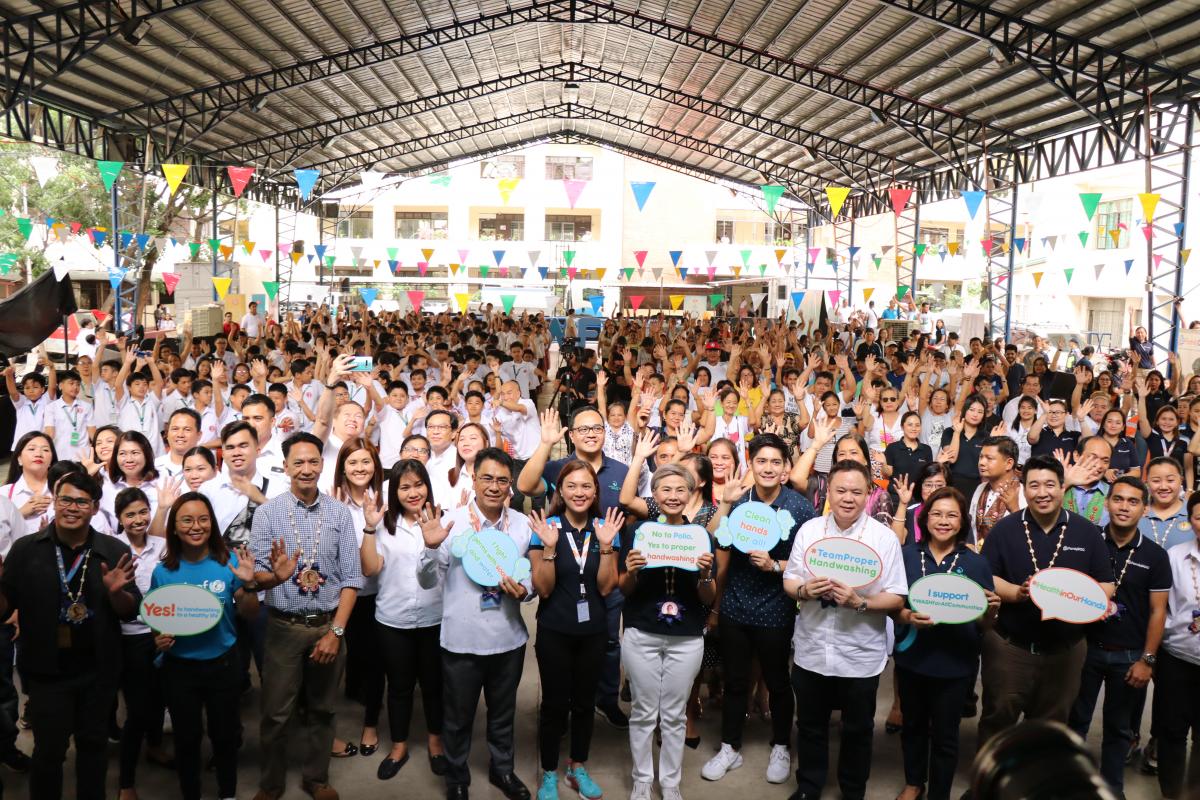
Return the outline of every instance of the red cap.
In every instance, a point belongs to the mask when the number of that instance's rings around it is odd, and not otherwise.
[[[706,344],[705,349],[708,350],[720,350],[721,348],[719,342],[711,341]]]

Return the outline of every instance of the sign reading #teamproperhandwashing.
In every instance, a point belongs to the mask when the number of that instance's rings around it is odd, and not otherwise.
[[[930,617],[934,622],[942,624],[962,624],[976,620],[986,612],[988,606],[986,593],[982,587],[974,581],[961,575],[950,573],[936,573],[919,579],[910,586],[908,598],[910,606],[916,611]]]
[[[1088,624],[1104,617],[1108,609],[1108,596],[1098,582],[1083,572],[1069,568],[1055,567],[1035,572],[1030,581],[1030,598],[1042,611],[1042,620],[1056,619],[1075,624]]]
[[[870,585],[881,576],[883,569],[882,560],[878,553],[868,545],[856,539],[841,537],[829,537],[815,541],[804,553],[804,563],[809,572],[815,576],[836,580],[852,588],[860,588]]]
[[[190,584],[170,584],[155,589],[145,595],[140,606],[140,619],[156,632],[178,637],[192,636],[206,632],[218,624],[224,611],[220,598],[204,587]]]
[[[716,536],[718,543],[725,547],[733,546],[741,552],[768,551],[779,542],[788,538],[795,523],[791,514],[785,509],[776,510],[769,505],[758,501],[751,501],[739,505],[719,525]]]
[[[465,572],[472,581],[483,587],[492,587],[500,584],[502,574],[516,581],[525,580],[531,573],[531,565],[528,559],[521,556],[516,543],[508,536],[494,528],[486,528],[477,532],[471,531],[455,536],[451,543],[451,552],[461,559]]]
[[[711,552],[709,534],[705,528],[697,524],[673,525],[656,522],[644,522],[637,528],[632,547],[646,557],[647,561],[645,568],[674,567],[691,571],[698,571],[696,560],[705,553]]]

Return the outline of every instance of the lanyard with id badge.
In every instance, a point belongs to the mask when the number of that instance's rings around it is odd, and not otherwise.
[[[63,405],[63,412],[70,424],[71,428],[71,432],[69,438],[69,445],[72,447],[80,447],[83,443],[83,438],[82,433],[79,428],[79,419],[81,411],[76,405]],[[74,415],[70,414],[73,409]]]
[[[546,524],[558,528],[560,535],[560,541],[564,540],[568,543],[573,557],[579,569],[579,598],[576,603],[578,624],[584,624],[590,622],[590,611],[584,575],[593,533],[591,529],[587,531],[581,547],[576,546],[573,533],[564,533],[561,521],[558,517],[552,517],[546,520]],[[597,527],[602,524],[602,520],[596,520],[593,527]]]

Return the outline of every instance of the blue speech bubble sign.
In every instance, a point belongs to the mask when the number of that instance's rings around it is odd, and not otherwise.
[[[451,543],[451,552],[460,559],[469,578],[480,586],[491,587],[499,585],[502,573],[516,581],[524,580],[532,573],[530,560],[521,556],[516,543],[510,537],[494,528],[486,528],[478,532],[470,531],[455,536]]]
[[[765,503],[757,501],[750,501],[737,506],[719,525],[716,537],[719,544],[723,547],[733,547],[744,553],[759,551],[769,551],[782,540],[789,538],[795,522],[790,512],[784,509],[777,510]]]

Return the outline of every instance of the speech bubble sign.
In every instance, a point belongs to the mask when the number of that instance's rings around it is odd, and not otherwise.
[[[213,592],[201,586],[189,584],[171,584],[156,588],[145,595],[139,609],[140,619],[155,631],[177,637],[193,636],[207,632],[219,623],[224,611],[221,599]]]
[[[1056,619],[1075,624],[1088,624],[1104,617],[1108,609],[1108,597],[1099,583],[1085,573],[1069,568],[1056,567],[1042,570],[1034,574],[1030,581],[1030,598],[1042,611],[1042,620]]]
[[[499,586],[502,574],[518,582],[531,575],[531,565],[528,559],[521,556],[516,543],[507,535],[494,528],[486,528],[478,532],[470,531],[455,536],[451,543],[451,552],[459,557],[468,576],[472,581],[483,587]]]
[[[723,547],[732,546],[745,553],[757,551],[768,551],[781,541],[788,538],[794,525],[794,517],[785,509],[776,510],[769,505],[758,501],[749,501],[738,506],[719,525],[716,536],[718,542]]]
[[[910,606],[916,611],[926,615],[938,624],[962,624],[974,621],[984,614],[988,607],[986,593],[980,585],[965,576],[951,573],[938,573],[918,579],[910,586],[908,598]]]
[[[710,538],[707,530],[702,526],[693,524],[681,525],[672,525],[656,522],[644,522],[636,530],[632,547],[647,558],[646,568],[673,567],[690,571],[699,571],[695,561],[705,553],[711,552]]]
[[[837,580],[855,589],[870,585],[881,576],[883,569],[882,560],[878,553],[868,545],[856,539],[841,537],[828,537],[816,541],[806,549],[804,556],[804,563],[809,572],[815,576]]]

